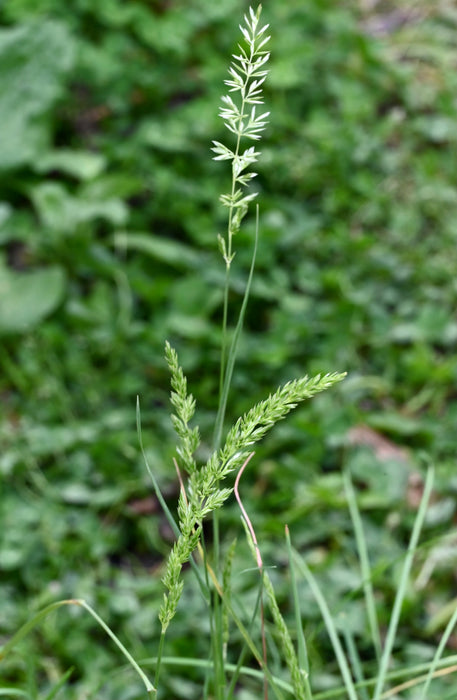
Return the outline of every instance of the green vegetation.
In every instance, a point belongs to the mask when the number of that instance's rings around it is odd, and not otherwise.
[[[237,52],[238,22],[248,8],[239,0],[186,0],[166,1],[10,0],[0,6],[0,336],[0,445],[0,646],[43,609],[65,599],[74,602],[45,616],[0,662],[0,697],[132,700],[145,697],[144,681],[134,672],[88,610],[101,616],[152,680],[167,610],[162,579],[175,538],[170,521],[197,525],[215,578],[224,584],[223,606],[215,594],[208,617],[208,579],[199,582],[185,562],[190,548],[177,558],[185,585],[161,650],[160,698],[258,698],[264,691],[256,651],[267,638],[268,680],[277,697],[386,698],[387,650],[393,648],[391,687],[426,677],[435,653],[452,653],[455,602],[456,419],[457,121],[455,55],[456,12],[450,1],[393,13],[388,3],[349,3],[289,0],[264,7],[272,54],[263,93],[269,120],[256,166],[259,216],[238,207],[227,167],[211,159],[211,142],[231,146],[217,112],[229,55]],[[185,502],[173,463],[178,429],[181,464],[192,476],[195,462],[213,467],[194,474],[195,493],[207,499],[205,478],[213,479],[243,444],[237,442],[244,428],[258,429],[261,408],[265,428],[272,428],[265,396],[294,404],[308,385],[290,384],[291,396],[274,392],[293,378],[348,371],[348,379],[300,406],[260,444],[243,477],[242,493],[227,500],[216,518],[202,521],[207,502]],[[455,678],[447,670],[429,685],[411,684],[390,697],[429,700],[455,697]],[[167,361],[172,372],[175,420],[170,422],[169,373],[162,352],[168,338]],[[228,691],[213,691],[208,658]],[[189,424],[194,409],[185,382],[196,398],[199,433]],[[240,524],[240,504],[252,522],[246,539]],[[423,469],[424,457],[435,465],[434,487]],[[234,485],[231,480],[211,505],[218,508]],[[229,227],[218,196],[228,191]],[[136,396],[141,407],[141,447],[136,424]],[[209,648],[211,637],[228,644],[226,651]],[[301,669],[310,669],[310,679],[298,690]],[[231,377],[232,341],[237,345],[236,366]],[[157,493],[162,494],[170,517],[164,515]],[[249,273],[258,236],[255,273]],[[238,470],[249,454],[235,457]],[[236,331],[240,310],[245,329]],[[176,592],[174,573],[166,585]],[[143,459],[157,482],[155,491]],[[259,154],[246,154],[249,167]],[[243,414],[237,432],[229,428]],[[263,588],[264,626],[259,595]]]

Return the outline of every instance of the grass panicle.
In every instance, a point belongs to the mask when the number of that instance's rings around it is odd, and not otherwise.
[[[181,466],[190,474],[194,473],[196,469],[194,454],[200,443],[199,431],[198,427],[191,429],[189,423],[195,412],[195,401],[192,395],[188,395],[187,390],[187,380],[178,362],[177,354],[167,341],[165,348],[165,355],[171,376],[171,402],[176,411],[172,416],[173,425],[180,441],[177,447],[177,451],[181,461]]]
[[[171,374],[171,402],[176,411],[173,422],[180,441],[177,450],[183,465],[190,475],[186,490],[181,490],[178,506],[178,519],[180,534],[169,556],[163,580],[167,590],[159,615],[164,633],[176,611],[183,587],[180,577],[182,568],[199,543],[204,518],[220,508],[232,493],[232,488],[219,488],[219,484],[245,461],[247,449],[262,439],[271,428],[301,402],[330,387],[343,379],[345,375],[336,373],[311,378],[305,377],[287,383],[266,399],[260,402],[238,419],[229,432],[224,447],[211,455],[206,464],[198,468],[193,454],[199,443],[198,429],[191,429],[188,424],[195,412],[195,400],[187,392],[187,380],[180,365],[176,352],[167,341],[165,355]]]
[[[224,446],[221,451],[219,459],[221,471],[224,474],[241,466],[246,450],[263,438],[270,429],[300,403],[329,388],[344,379],[346,373],[333,373],[322,376],[318,375],[312,378],[304,377],[288,382],[267,398],[257,404],[241,417],[236,422],[229,432]]]
[[[246,173],[246,169],[256,162],[260,153],[251,146],[242,151],[242,141],[247,139],[258,141],[266,125],[269,112],[257,113],[258,106],[263,104],[262,87],[268,73],[265,67],[271,54],[265,49],[270,37],[265,35],[268,25],[260,26],[261,5],[256,12],[250,7],[248,14],[244,16],[245,26],[239,25],[246,45],[238,45],[239,54],[233,54],[233,60],[229,70],[230,77],[224,82],[229,88],[229,93],[238,93],[238,102],[229,94],[222,97],[223,105],[219,111],[225,126],[235,137],[235,146],[233,150],[219,141],[213,141],[214,160],[229,160],[232,164],[232,179],[230,193],[220,195],[220,200],[229,210],[227,237],[219,236],[219,246],[228,269],[234,257],[232,245],[233,236],[239,231],[242,220],[247,212],[249,203],[255,199],[258,193],[243,194],[243,190],[257,174],[252,171]]]

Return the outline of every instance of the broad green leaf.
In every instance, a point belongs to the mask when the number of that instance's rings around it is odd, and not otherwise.
[[[51,151],[42,156],[39,161],[35,164],[35,170],[39,173],[46,173],[55,170],[61,171],[82,180],[91,180],[100,174],[105,168],[106,159],[100,154],[83,151],[64,149]]]
[[[46,20],[0,30],[0,72],[2,83],[0,94],[0,151],[2,155],[0,161],[0,170],[21,166],[38,158],[49,142],[50,138],[50,122],[42,118],[53,106],[62,93],[65,76],[73,65],[74,47],[73,41],[66,27],[58,22]]]
[[[54,311],[63,297],[65,281],[64,271],[57,266],[25,273],[19,273],[7,268],[4,263],[0,262],[0,334],[26,332],[38,324],[41,320]]]
[[[203,262],[202,254],[195,250],[177,241],[158,237],[148,233],[140,233],[118,232],[115,236],[115,244],[121,247],[142,252],[147,254],[160,261],[179,268],[192,268],[199,267]]]
[[[92,221],[98,218],[104,219],[115,225],[122,225],[126,223],[128,212],[126,205],[119,199],[115,198],[99,201],[89,199],[83,196],[71,196],[61,184],[49,182],[45,182],[35,187],[32,192],[32,197],[42,223],[50,229],[72,233],[78,225]]]

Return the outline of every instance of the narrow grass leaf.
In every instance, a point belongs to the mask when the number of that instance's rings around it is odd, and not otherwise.
[[[53,603],[39,611],[18,630],[9,641],[0,648],[0,662],[14,649],[16,645],[32,631],[40,622],[46,618],[48,614],[62,606],[70,604],[68,600],[62,600]]]
[[[420,700],[427,700],[427,695],[430,684],[433,679],[435,673],[439,662],[445,649],[447,643],[457,622],[457,607],[448,623],[437,648],[430,667],[420,698]]]
[[[113,641],[123,654],[142,680],[146,688],[147,693],[154,698],[156,694],[156,689],[133,657],[110,628],[88,603],[81,599],[76,599],[65,601],[69,604],[77,605],[84,608],[98,623],[106,633]]]
[[[414,525],[403,567],[401,574],[399,586],[396,594],[393,608],[387,633],[378,676],[374,694],[372,700],[380,700],[381,696],[386,680],[386,676],[400,617],[402,605],[406,594],[408,579],[416,550],[420,534],[426,514],[428,503],[432,489],[434,477],[434,470],[433,466],[429,466],[427,472],[423,494]]]
[[[381,656],[381,638],[372,583],[372,572],[369,560],[367,546],[361,517],[351,477],[348,469],[344,469],[343,474],[343,481],[350,514],[356,539],[357,548],[361,569],[366,608],[371,635],[377,659],[380,660]]]
[[[411,680],[393,688],[381,696],[381,700],[390,697],[401,689],[413,687],[422,683],[426,680],[428,671],[432,662],[417,665],[393,670],[387,673],[386,680],[390,682],[395,682],[403,678],[414,676]],[[435,677],[439,675],[446,675],[457,671],[457,655],[453,655],[439,660],[437,664],[437,669],[434,673]],[[319,692],[314,695],[313,700],[330,700],[346,695],[345,687],[341,686],[332,689]],[[354,684],[356,689],[374,687],[376,681],[376,677],[371,677],[362,682],[358,682]]]
[[[363,684],[365,680],[361,661],[355,642],[354,637],[348,624],[343,624],[343,634],[347,650],[347,654],[356,680],[355,688],[360,684],[360,696],[361,700],[369,700],[367,689]]]
[[[358,700],[355,684],[352,678],[348,662],[345,655],[343,648],[338,636],[335,623],[326,601],[313,575],[306,564],[295,550],[293,550],[293,555],[298,568],[306,579],[318,604],[328,632],[344,682],[349,700]]]
[[[73,671],[73,667],[68,669],[51,690],[42,700],[54,700],[54,699],[66,683],[70,677]]]
[[[164,666],[179,667],[200,668],[205,669],[211,667],[211,659],[205,659],[181,656],[167,656],[162,658],[162,663]],[[262,682],[264,673],[262,669],[257,669],[250,666],[241,666],[239,675],[254,678]],[[293,693],[293,688],[290,682],[273,675],[271,678],[277,688],[291,694]],[[141,659],[142,666],[155,665],[157,661],[156,657]],[[236,664],[228,662],[225,669],[232,674],[239,668]],[[281,693],[281,698],[285,697]]]
[[[171,527],[176,538],[180,536],[180,530],[162,494],[158,483],[153,471],[150,466],[145,453],[142,436],[141,419],[140,404],[139,397],[137,397],[136,410],[137,433],[141,451],[146,468],[152,482],[156,496],[160,504],[170,526]]]

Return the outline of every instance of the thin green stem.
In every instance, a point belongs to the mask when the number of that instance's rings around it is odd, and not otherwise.
[[[226,371],[224,377],[224,384],[222,394],[220,398],[218,410],[215,423],[214,444],[215,449],[221,445],[223,428],[229,391],[232,379],[237,354],[238,344],[240,339],[254,274],[257,253],[259,234],[259,210],[257,206],[256,211],[256,224],[254,244],[250,269],[242,304],[232,339],[226,365]]]
[[[204,574],[206,586],[210,594],[208,601],[210,633],[210,657],[211,663],[205,670],[205,680],[203,690],[203,700],[207,700],[210,696],[210,692],[211,680],[214,676],[214,667],[212,661],[213,653],[212,644],[215,637],[214,626],[214,617],[209,608],[214,605],[215,597],[215,593],[211,586],[210,577],[210,570],[211,570],[206,543],[204,529],[201,534],[200,547],[200,553],[204,566]]]
[[[226,364],[226,360],[228,349],[228,313],[229,297],[230,275],[230,264],[226,263],[226,269],[224,290],[223,307],[222,332],[221,355],[220,370],[219,393],[219,407],[221,402],[223,392]],[[219,438],[219,444],[214,443],[213,448],[218,450],[220,447],[220,435]]]
[[[239,655],[238,661],[233,673],[231,682],[226,695],[227,700],[233,700],[233,696],[240,674],[243,670],[243,664],[247,651],[247,645],[243,644],[242,648]],[[262,580],[259,580],[259,588],[255,604],[252,612],[251,619],[249,624],[248,631],[250,634],[254,628],[255,621],[260,607],[260,602],[263,595],[263,584]],[[230,664],[226,664],[227,670],[230,670]]]
[[[163,652],[165,640],[165,632],[162,631],[160,637],[156,663],[154,679],[154,684],[156,689],[158,688],[159,682],[160,671],[161,669]],[[157,689],[156,692],[157,694]]]
[[[219,411],[221,411],[221,424],[223,424],[225,417],[225,413],[226,401],[223,400],[227,358],[228,344],[228,315],[231,265],[232,260],[233,216],[235,207],[232,203],[229,208],[227,234],[227,254],[225,258],[226,268],[224,290],[223,309],[222,332],[221,360],[220,365],[219,400]],[[236,177],[232,166],[231,198],[233,199],[236,191]],[[221,432],[217,432],[212,449],[219,450],[221,441]],[[235,152],[235,158],[238,158],[239,154],[241,139],[241,134],[238,132]],[[245,99],[243,98],[241,111],[241,115],[244,116]],[[216,427],[218,423],[216,420]]]
[[[214,664],[213,668],[214,682],[214,693],[216,700],[223,700],[225,692],[226,685],[225,662],[223,654],[223,632],[222,605],[216,591],[214,592],[213,613],[213,623],[214,625],[212,637],[212,656]]]

